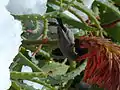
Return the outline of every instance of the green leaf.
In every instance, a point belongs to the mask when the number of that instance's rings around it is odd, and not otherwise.
[[[60,15],[64,23],[68,23],[66,24],[71,25],[75,28],[79,28],[83,30],[85,30],[92,31],[97,30],[97,29],[93,27],[87,26],[84,24],[80,22],[75,20],[67,15],[63,13],[60,14]]]
[[[120,0],[111,0],[114,2],[119,5],[120,5]]]
[[[42,70],[36,65],[32,62],[26,57],[21,53],[19,52],[17,56],[15,57],[19,59],[19,62],[17,63],[20,63],[24,65],[30,66],[33,70],[34,71],[38,72],[42,72]]]
[[[95,14],[92,10],[87,8],[87,7],[80,3],[76,2],[75,2],[73,6],[77,9],[83,12],[88,15],[89,18],[93,21],[94,21],[94,22],[97,27],[97,28],[101,30],[102,29],[100,25],[100,22],[96,19]]]
[[[21,84],[21,86],[23,89],[24,90],[39,90],[41,89],[36,89],[31,86],[23,84]]]
[[[101,22],[104,26],[104,24],[109,24],[115,21],[120,19],[120,12],[117,7],[115,7],[112,3],[105,1],[107,2],[103,2],[99,0],[97,0],[93,3],[97,5],[98,5],[100,13],[98,14],[100,14]],[[120,34],[119,36],[120,30],[120,23],[118,23],[113,27],[104,28],[107,32],[110,37],[112,37],[112,39],[114,39],[116,41],[120,42]]]
[[[61,76],[57,76],[54,78],[62,83],[63,82],[67,82],[69,80],[74,79],[74,76],[75,78],[78,74],[79,76],[81,72],[85,69],[86,65],[87,62],[85,60],[84,63],[83,63],[78,67],[74,70]]]
[[[105,24],[110,23],[119,19],[120,19],[120,12],[117,7],[116,7],[112,4],[106,1],[105,2],[98,0],[97,0],[93,3],[96,4],[99,8],[100,14],[99,12],[100,16],[101,20],[100,19],[101,23],[101,24]]]
[[[22,87],[20,89],[16,88],[15,90],[39,90],[34,88],[33,87],[26,84],[17,82],[12,82],[15,84],[16,84],[20,87]]]
[[[105,28],[105,29],[110,36],[116,41],[120,42],[120,22],[118,22],[114,27],[110,28]]]
[[[29,20],[24,20],[23,22],[25,29],[24,27],[24,32],[22,34],[23,39],[34,40],[35,40],[39,39],[43,31],[43,21],[41,20],[37,21]]]
[[[92,30],[90,31],[94,30],[98,30],[92,27],[88,26],[87,26],[84,24],[80,22],[75,20],[67,15],[63,13],[62,12],[60,16],[63,18],[63,21],[70,25],[71,25],[76,28],[76,27],[79,28],[83,29],[84,30]],[[74,7],[76,9],[77,9],[87,14],[88,16],[88,18],[89,16],[91,20],[94,21],[94,22],[99,29],[102,29],[99,22],[96,18],[94,12],[91,12],[93,11],[89,9],[82,4],[78,2],[76,2],[71,6]],[[50,3],[51,5],[51,3],[55,5],[60,6],[60,2],[51,0]],[[63,2],[66,4],[69,3],[67,0]],[[55,10],[57,10],[53,7],[55,6],[49,6],[51,7]]]
[[[15,80],[19,79],[23,79],[30,80],[34,78],[35,77],[42,78],[46,78],[47,76],[45,73],[41,72],[20,72],[12,71],[14,72],[10,72],[10,75],[11,79]]]
[[[57,62],[51,61],[47,63],[41,68],[45,73],[47,73],[51,76],[62,75],[66,73],[69,67],[70,66],[68,66],[64,64],[59,63]]]
[[[21,90],[21,88],[17,81],[12,81],[12,84],[10,88],[8,89],[11,90]]]

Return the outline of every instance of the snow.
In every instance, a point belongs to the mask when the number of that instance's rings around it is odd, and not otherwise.
[[[10,0],[7,6],[8,11],[9,11],[13,14],[21,15],[26,14],[38,14],[42,15],[46,12],[47,8],[46,4],[47,2],[47,0]]]
[[[36,89],[40,89],[41,90],[43,87],[44,86],[37,83],[27,80],[23,80],[23,82],[30,86],[32,86]],[[23,66],[21,70],[21,72],[32,72],[32,71],[31,67],[27,66]]]
[[[83,4],[88,8],[90,9],[92,4],[94,0],[83,0]]]
[[[5,6],[7,5],[8,1],[9,0],[2,0],[4,1],[0,2],[0,12],[1,10],[2,14],[0,14],[0,73],[1,71],[0,78],[0,90],[7,90],[9,88],[11,84],[10,77],[9,67],[13,60],[16,55],[17,55],[19,47],[21,43],[21,38],[20,36],[22,32],[22,27],[20,21],[15,20],[6,9]]]

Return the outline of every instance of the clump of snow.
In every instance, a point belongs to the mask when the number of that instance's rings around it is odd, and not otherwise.
[[[23,64],[21,71],[22,72],[32,72],[32,71],[31,67],[27,66],[24,66]]]
[[[10,15],[10,13],[6,10],[5,6],[6,6],[9,0],[2,0],[4,1],[0,2],[0,12],[1,10],[0,19],[0,74],[1,72],[0,77],[0,90],[7,90],[10,86],[11,85],[10,76],[9,67],[13,60],[16,55],[17,55],[19,47],[21,43],[21,38],[20,36],[22,32],[22,29],[21,22],[14,19],[14,17]]]
[[[47,5],[46,7],[47,0],[9,0],[9,2],[7,6],[8,11],[9,11],[13,14],[21,15],[26,14],[38,14],[42,15],[46,12],[47,8]]]
[[[91,6],[94,1],[95,0],[82,0],[84,5],[88,8],[91,8]]]
[[[30,86],[32,86],[36,89],[40,89],[41,90],[43,87],[44,86],[37,83],[27,80],[23,80],[24,83]],[[24,64],[21,70],[21,72],[32,72],[32,71],[31,67],[27,66],[24,66]]]

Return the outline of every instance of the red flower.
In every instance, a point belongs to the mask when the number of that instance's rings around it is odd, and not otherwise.
[[[82,48],[88,48],[88,53],[82,56],[78,57],[77,61],[82,61],[80,60],[86,59],[88,60],[87,65],[85,71],[84,78],[83,80],[87,83],[92,84],[96,84],[108,90],[120,90],[120,46],[117,45],[109,41],[109,40],[98,37],[81,37],[80,40],[81,41],[80,46]]]

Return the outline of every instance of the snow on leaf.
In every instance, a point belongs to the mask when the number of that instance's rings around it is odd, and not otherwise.
[[[32,86],[36,89],[40,89],[41,90],[43,86],[44,85],[41,85],[37,83],[27,80],[23,80],[23,82],[30,86]],[[32,72],[32,71],[31,67],[27,66],[23,66],[21,71],[24,72]]]

